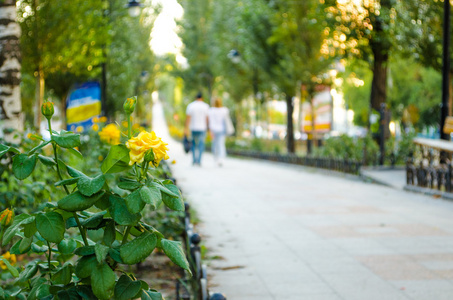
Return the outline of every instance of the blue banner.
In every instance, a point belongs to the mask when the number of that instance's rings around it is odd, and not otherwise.
[[[101,112],[101,90],[99,82],[85,82],[74,87],[71,91],[67,99],[66,106],[66,112],[67,130],[80,132],[81,131],[88,130],[93,124],[92,118],[100,116]]]

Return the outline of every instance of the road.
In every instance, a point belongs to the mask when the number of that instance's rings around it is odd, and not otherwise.
[[[298,166],[233,158],[228,158],[223,167],[217,167],[210,154],[203,156],[202,167],[192,166],[190,155],[183,154],[182,145],[169,139],[160,104],[155,104],[153,129],[170,144],[170,160],[177,160],[171,168],[187,200],[196,210],[201,221],[196,229],[201,235],[211,258],[208,268],[210,291],[224,293],[229,300],[272,300],[276,299],[345,300],[453,299],[453,202],[385,187]]]

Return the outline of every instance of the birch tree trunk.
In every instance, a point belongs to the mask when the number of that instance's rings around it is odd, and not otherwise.
[[[0,127],[4,132],[4,137],[7,142],[16,142],[20,140],[20,136],[16,132],[23,132],[24,117],[22,111],[20,92],[20,78],[21,60],[19,44],[20,34],[20,27],[16,20],[16,0],[4,0],[0,2],[0,104],[1,108],[0,115]]]

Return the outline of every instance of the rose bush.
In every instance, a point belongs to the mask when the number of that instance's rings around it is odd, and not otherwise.
[[[168,158],[166,144],[152,133],[147,133],[133,139],[132,134],[131,114],[136,98],[125,103],[128,126],[128,137],[130,146],[144,141],[138,157],[144,152],[144,159],[131,160],[136,155],[123,144],[112,145],[100,168],[93,174],[88,175],[62,160],[61,151],[68,152],[77,157],[84,158],[75,148],[80,146],[80,135],[65,131],[57,132],[52,130],[49,116],[50,141],[43,141],[31,150],[23,152],[12,146],[0,145],[0,157],[6,157],[12,160],[12,172],[17,179],[22,180],[30,176],[39,162],[55,172],[54,188],[65,191],[66,196],[57,199],[52,195],[40,211],[33,213],[21,213],[12,218],[12,210],[7,210],[2,219],[12,221],[0,225],[0,246],[10,247],[9,255],[29,254],[40,257],[19,268],[12,265],[4,254],[0,259],[15,278],[11,284],[0,284],[0,299],[137,299],[163,299],[161,294],[129,272],[127,266],[142,262],[156,249],[160,249],[176,264],[190,273],[190,269],[180,242],[166,239],[163,234],[144,220],[142,211],[155,211],[162,204],[175,211],[184,211],[184,206],[179,189],[169,180],[161,180],[151,175],[149,168],[157,167],[162,159]],[[40,153],[46,145],[52,146],[53,158]],[[52,110],[46,103],[46,111]],[[145,142],[143,136],[151,138]]]

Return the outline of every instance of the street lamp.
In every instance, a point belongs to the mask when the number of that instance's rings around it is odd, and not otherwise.
[[[227,57],[235,64],[239,63],[241,59],[240,54],[236,49],[232,49],[228,54]]]
[[[444,9],[443,44],[443,50],[442,87],[442,101],[441,112],[440,133],[441,139],[449,140],[449,134],[444,133],[443,129],[445,122],[446,117],[449,115],[449,82],[450,78],[449,74],[450,64],[450,53],[449,49],[450,45],[450,1],[446,0],[444,2]]]
[[[140,10],[143,5],[138,1],[136,0],[129,0],[127,4],[125,6],[128,10],[129,15],[132,17],[136,17],[140,15]]]

